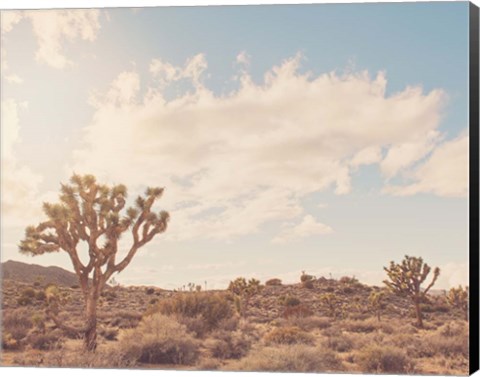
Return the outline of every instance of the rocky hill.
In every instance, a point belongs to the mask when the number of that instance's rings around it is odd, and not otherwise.
[[[47,284],[54,284],[62,286],[67,286],[78,285],[78,277],[73,273],[59,267],[54,266],[46,267],[34,264],[29,264],[21,262],[9,260],[1,264],[2,279],[7,279],[19,282],[31,284],[38,282],[42,283],[42,285]]]

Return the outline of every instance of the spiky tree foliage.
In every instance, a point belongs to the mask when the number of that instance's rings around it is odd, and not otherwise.
[[[381,291],[377,291],[379,292],[372,292],[369,296],[369,306],[373,313],[377,316],[377,320],[381,322],[381,314],[386,305],[384,301],[385,299],[385,292]]]
[[[235,305],[241,316],[246,316],[247,307],[248,307],[250,299],[255,295],[261,291],[262,287],[259,280],[253,278],[247,281],[244,277],[239,277],[229,283],[228,290],[234,294]]]
[[[334,318],[336,318],[338,314],[338,312],[341,308],[341,304],[337,297],[334,293],[324,293],[319,296],[320,301],[327,306],[327,307],[329,311],[329,315]]]
[[[134,206],[126,209],[127,189],[124,185],[108,186],[97,183],[96,178],[92,175],[81,176],[76,174],[71,177],[69,184],[62,184],[58,204],[44,203],[43,208],[47,220],[36,226],[26,228],[25,239],[21,241],[19,248],[20,253],[34,256],[54,252],[64,251],[70,257],[74,270],[78,277],[85,301],[85,312],[86,322],[83,328],[75,329],[60,322],[54,310],[49,312],[50,317],[61,327],[69,331],[76,331],[84,334],[86,348],[93,351],[96,347],[96,309],[98,299],[107,281],[116,273],[123,271],[129,264],[140,248],[152,240],[156,235],[165,231],[170,216],[165,210],[158,213],[152,212],[152,206],[163,194],[164,188],[148,188],[143,196],[138,196]],[[132,244],[122,259],[118,261],[119,241],[122,235],[130,231],[132,236]],[[82,243],[87,245],[83,259],[79,247]]]
[[[469,298],[469,290],[468,286],[464,288],[460,285],[458,288],[452,287],[446,296],[447,301],[449,305],[455,308],[462,310],[464,314],[466,322],[468,320]]]
[[[426,288],[422,289],[421,285],[424,283],[431,271],[431,267],[423,261],[422,257],[411,257],[406,255],[402,262],[398,264],[392,261],[389,267],[383,267],[387,273],[389,280],[385,280],[384,282],[390,290],[398,294],[410,297],[415,307],[418,327],[423,328],[423,321],[420,303],[425,299],[428,292],[433,286],[438,278],[441,270],[437,267],[433,270],[433,278]]]

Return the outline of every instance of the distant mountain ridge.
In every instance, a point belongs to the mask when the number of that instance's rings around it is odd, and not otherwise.
[[[70,287],[70,286],[79,284],[78,278],[75,273],[66,270],[56,266],[52,266],[46,267],[34,264],[29,264],[11,260],[1,263],[1,273],[2,279],[7,279],[32,284],[37,281],[43,285],[46,284],[53,284]]]

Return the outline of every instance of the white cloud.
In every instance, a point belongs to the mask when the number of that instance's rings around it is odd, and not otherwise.
[[[97,32],[100,28],[99,17],[101,11],[93,9],[77,9],[75,10],[35,10],[19,12],[2,12],[2,36],[11,31],[14,25],[18,23],[21,19],[28,19],[31,23],[34,35],[37,41],[38,47],[36,54],[36,60],[52,67],[62,69],[69,65],[73,64],[64,54],[62,45],[65,41],[71,42],[77,39],[88,41],[92,41],[96,39]]]
[[[282,232],[276,237],[271,241],[274,243],[284,243],[289,242],[296,239],[308,237],[318,235],[324,235],[332,233],[333,229],[329,226],[322,223],[316,221],[314,217],[310,215],[306,215],[300,223],[296,225],[288,224]]]
[[[37,208],[31,205],[37,197],[38,193],[38,186],[42,179],[41,176],[35,173],[28,167],[23,165],[18,162],[15,154],[15,147],[20,140],[19,110],[26,107],[26,104],[19,104],[13,100],[9,99],[1,102],[2,152],[1,165],[1,179],[2,195],[1,199],[2,215],[2,226],[5,227],[29,225],[33,218],[38,216],[39,212]]]
[[[10,82],[19,83],[22,79],[16,75],[6,75],[9,69],[7,58],[7,53],[4,46],[5,38],[6,34],[10,32],[17,23],[21,21],[22,17],[21,13],[17,11],[3,11],[3,9],[0,13],[0,23],[1,27],[0,32],[0,42],[1,46],[0,51],[0,67],[1,69],[0,76]]]
[[[11,75],[5,76],[5,80],[9,82],[18,84],[22,84],[24,80],[22,78],[15,74],[13,74]]]
[[[250,65],[251,59],[250,55],[245,51],[242,51],[237,55],[236,60],[237,64],[238,64],[244,67],[248,67]]]
[[[1,23],[0,21],[1,26],[1,30],[2,36],[7,33],[11,31],[16,24],[20,22],[22,18],[22,14],[18,11],[16,11],[2,10],[1,14],[0,15]]]
[[[77,9],[75,10],[43,10],[29,11],[25,12],[25,17],[29,18],[32,24],[33,31],[38,43],[38,48],[36,54],[37,61],[45,63],[54,68],[64,68],[72,63],[63,53],[63,48],[62,43],[65,41],[71,42],[77,39],[92,41],[96,39],[96,35],[100,27],[99,19],[100,11],[93,9]]]
[[[439,138],[438,128],[445,95],[440,89],[425,93],[418,87],[409,87],[401,92],[386,96],[387,79],[381,71],[372,79],[367,72],[338,74],[328,73],[317,76],[299,73],[301,54],[286,60],[266,73],[264,83],[255,83],[245,71],[241,72],[240,88],[228,95],[218,96],[200,83],[209,66],[201,53],[191,58],[181,68],[156,58],[150,65],[151,74],[158,79],[140,99],[138,75],[134,72],[123,72],[103,96],[97,95],[94,102],[96,111],[91,123],[84,129],[84,146],[75,151],[75,164],[68,167],[67,171],[91,172],[106,180],[126,183],[135,189],[143,185],[159,185],[168,188],[163,203],[172,213],[172,223],[168,236],[176,239],[200,237],[215,239],[227,239],[255,232],[267,223],[274,221],[296,221],[305,214],[300,201],[306,194],[332,189],[338,194],[347,194],[352,190],[351,173],[360,166],[373,163],[382,165],[386,180],[390,179],[415,165],[432,149]],[[169,83],[185,78],[191,81],[193,88],[168,101],[163,94]]]
[[[114,106],[127,106],[133,102],[134,102],[138,94],[140,87],[140,80],[139,75],[135,72],[122,72],[111,84],[109,89],[105,95],[101,95],[93,92],[89,100],[90,104],[95,107],[99,107],[106,103],[108,103]]]
[[[150,64],[149,69],[151,74],[158,79],[162,87],[172,82],[184,79],[190,79],[193,85],[196,87],[202,86],[201,82],[201,78],[207,68],[207,62],[204,54],[197,54],[186,61],[184,67],[175,66],[160,59],[153,59]]]
[[[413,183],[407,185],[387,186],[384,191],[391,194],[400,196],[413,195],[419,193],[432,193],[439,196],[448,197],[465,197],[468,193],[469,146],[469,136],[464,134],[453,140],[447,141],[439,145],[425,162],[416,168],[410,173]]]
[[[440,274],[438,279],[438,283],[435,286],[448,289],[452,287],[456,287],[460,285],[464,286],[464,287],[469,285],[469,269],[467,263],[455,263],[451,262],[440,266]]]

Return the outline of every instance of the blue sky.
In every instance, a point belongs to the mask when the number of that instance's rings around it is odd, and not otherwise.
[[[59,186],[73,171],[93,173],[106,182],[126,182],[133,196],[147,185],[167,186],[166,196],[160,204],[172,214],[171,228],[143,250],[117,280],[126,284],[155,284],[169,288],[207,280],[212,287],[222,287],[238,275],[297,281],[302,269],[316,275],[354,275],[371,284],[381,284],[382,266],[407,254],[420,256],[443,271],[438,285],[445,288],[467,282],[468,250],[468,153],[468,75],[468,2],[436,3],[162,8],[2,13],[2,136],[8,135],[2,149],[2,260],[15,259],[41,264],[70,265],[63,255],[26,258],[15,250],[26,225],[39,218],[42,200],[54,200]]]

